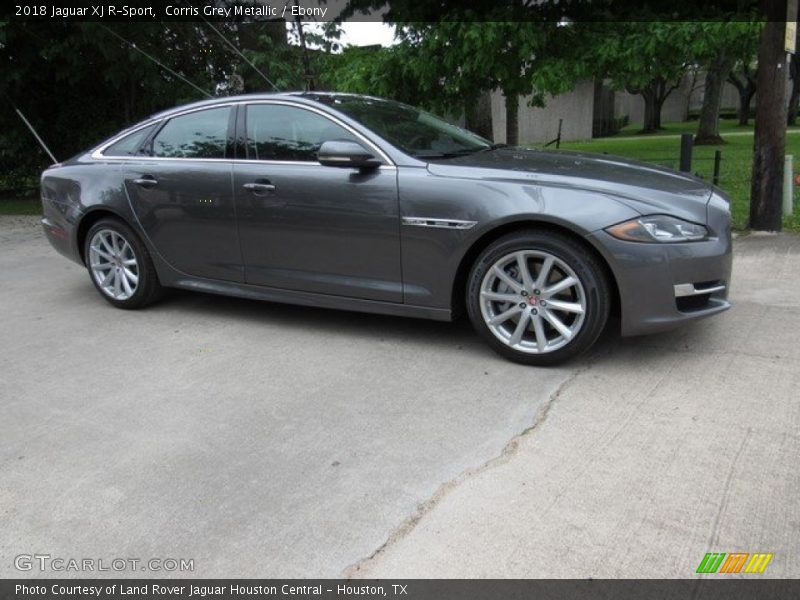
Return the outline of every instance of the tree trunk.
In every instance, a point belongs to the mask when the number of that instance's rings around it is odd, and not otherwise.
[[[767,21],[761,35],[758,56],[757,88],[770,93],[759,93],[756,104],[754,144],[754,155],[751,186],[750,227],[755,230],[780,231],[782,224],[782,194],[785,147],[785,135],[787,118],[786,87],[787,70],[785,62],[784,39],[786,3],[762,0],[761,5]]]
[[[663,129],[661,119],[661,114],[664,102],[669,95],[677,86],[669,86],[661,77],[657,77],[650,82],[645,88],[637,91],[643,98],[645,103],[644,118],[643,128],[641,133],[653,133]]]
[[[745,68],[742,79],[736,73],[730,73],[727,81],[736,87],[739,95],[738,120],[740,126],[745,126],[749,123],[750,109],[752,99],[756,92],[756,83],[748,68]]]
[[[687,119],[690,112],[693,98],[695,92],[698,88],[698,81],[699,73],[698,68],[694,67],[691,71],[691,82],[686,97],[686,101],[684,111]]]
[[[517,146],[519,143],[519,125],[518,120],[519,98],[516,94],[505,95],[506,113],[506,144],[510,146]]]
[[[658,128],[657,124],[655,95],[651,86],[640,92],[645,104],[644,110],[643,125],[642,133],[651,133],[656,132]]]
[[[739,108],[739,125],[745,126],[749,124],[750,108],[752,99],[755,94],[755,90],[754,86],[746,86],[739,94],[740,105]]]
[[[657,97],[654,101],[653,119],[653,123],[654,131],[658,131],[663,129],[662,125],[661,116],[663,105],[666,97]]]
[[[719,136],[719,116],[721,104],[723,87],[735,61],[728,57],[723,49],[715,59],[706,73],[704,95],[697,133],[694,140],[695,145],[704,145],[721,144],[725,141]]]
[[[787,123],[788,125],[792,126],[796,125],[798,109],[800,108],[800,82],[797,77],[793,82],[790,99],[788,104]]]
[[[306,42],[305,33],[302,20],[300,16],[297,16],[295,20],[296,28],[301,49],[301,55],[304,73],[304,85],[305,91],[315,91],[315,85],[313,73],[311,68],[310,59]],[[295,0],[295,5],[297,6],[299,0]]]
[[[488,91],[480,94],[474,102],[468,102],[465,108],[465,128],[489,140],[494,141],[491,101],[491,95]]]
[[[792,126],[796,124],[798,109],[800,105],[800,67],[797,56],[793,54],[790,60],[790,75],[792,78],[792,84],[791,93],[788,106],[787,124]]]
[[[789,75],[792,79],[792,86],[788,109],[787,121],[788,125],[796,125],[798,106],[800,99],[800,60],[796,53],[791,54],[789,65]],[[798,30],[796,36],[796,48],[800,42],[800,30]]]

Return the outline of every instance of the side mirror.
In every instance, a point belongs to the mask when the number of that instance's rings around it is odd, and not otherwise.
[[[318,152],[318,161],[325,166],[356,169],[371,168],[376,168],[383,163],[363,146],[357,142],[341,140],[331,140],[323,143]]]

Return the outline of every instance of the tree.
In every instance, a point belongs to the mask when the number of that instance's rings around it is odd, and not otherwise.
[[[694,140],[694,144],[720,144],[725,142],[719,135],[719,117],[723,88],[740,56],[748,53],[757,43],[760,30],[760,23],[751,21],[721,22],[697,23],[697,33],[693,47],[693,53],[696,60],[706,71],[704,93],[697,133]]]
[[[0,43],[0,96],[4,97],[0,114],[0,172],[7,185],[20,185],[50,162],[13,110],[16,105],[33,124],[58,159],[68,157],[154,112],[213,94],[217,84],[226,82],[232,64],[223,43],[202,24],[177,22],[136,24],[54,21],[9,21],[2,26],[3,37]],[[87,119],[87,106],[91,106],[91,118]]]
[[[762,0],[762,9],[767,19],[761,35],[758,53],[757,85],[759,90],[769,90],[770,93],[759,93],[756,104],[754,143],[754,155],[751,185],[750,227],[757,230],[780,231],[782,224],[781,211],[787,114],[786,93],[787,71],[785,63],[784,38],[786,11],[786,3]]]
[[[477,96],[476,103],[465,105],[465,128],[489,140],[493,140],[493,127],[491,101],[491,95],[489,91],[484,91]]]
[[[749,120],[751,103],[756,91],[756,68],[758,47],[763,23],[758,21],[750,21],[748,33],[740,37],[734,48],[736,60],[733,67],[727,76],[727,81],[737,89],[739,96],[738,119],[740,125],[747,125]]]
[[[273,88],[280,90],[305,90],[326,89],[333,79],[328,72],[339,64],[338,56],[331,56],[340,50],[341,25],[334,22],[310,24],[298,18],[288,23],[276,22],[240,24],[245,55],[268,77],[271,83],[267,83],[255,70],[250,69],[245,80],[248,91],[258,91]]]
[[[373,53],[356,53],[355,60],[363,66],[351,66],[345,81],[338,81],[348,91],[370,91],[408,102],[413,101],[441,113],[474,115],[472,109],[488,91],[500,90],[506,99],[506,142],[511,145],[519,143],[517,114],[520,96],[530,96],[530,104],[543,106],[546,95],[567,91],[575,82],[577,71],[571,71],[567,58],[575,34],[572,27],[563,27],[554,22],[538,23],[446,21],[433,23],[398,23],[398,46]],[[364,60],[372,62],[368,68],[363,68]],[[378,77],[372,69],[379,69]],[[413,98],[409,96],[409,90],[413,90]]]
[[[748,124],[750,113],[750,106],[753,98],[757,90],[756,75],[755,70],[751,67],[749,62],[742,61],[729,73],[728,82],[736,87],[739,95],[738,120],[739,125],[744,126]]]
[[[800,58],[796,52],[791,55],[790,62],[790,69],[789,74],[792,81],[792,86],[788,105],[787,124],[792,125],[796,124],[798,109],[800,106]],[[800,27],[796,37],[796,46],[800,46]]]
[[[686,49],[691,48],[696,25],[690,22],[678,22],[639,21],[635,22],[620,22],[611,27],[604,23],[585,22],[580,24],[584,39],[588,40],[584,60],[589,64],[594,64],[596,75],[610,78],[613,87],[626,90],[632,94],[641,95],[645,103],[643,132],[648,133],[661,129],[661,111],[666,98],[678,87],[692,60]]]

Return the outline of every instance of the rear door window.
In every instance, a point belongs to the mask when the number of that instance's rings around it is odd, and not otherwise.
[[[213,158],[220,159],[225,157],[225,152],[230,111],[230,106],[197,111],[170,119],[152,140],[151,155],[156,157],[173,158],[199,158],[204,159]]]
[[[142,144],[157,125],[155,123],[136,131],[124,137],[107,148],[101,153],[105,156],[117,157],[120,156],[132,156],[136,154]]]

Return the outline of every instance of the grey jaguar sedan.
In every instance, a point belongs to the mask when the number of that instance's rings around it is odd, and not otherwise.
[[[379,98],[335,93],[284,93],[219,98],[161,112],[76,157],[46,169],[41,180],[44,231],[56,250],[86,267],[99,295],[118,308],[141,308],[157,300],[166,287],[318,307],[447,320],[466,312],[475,328],[491,347],[513,361],[544,366],[571,358],[594,344],[612,314],[618,316],[623,336],[655,332],[726,310],[731,267],[730,204],[720,191],[694,177],[655,166],[602,156],[501,147],[416,108]]]

